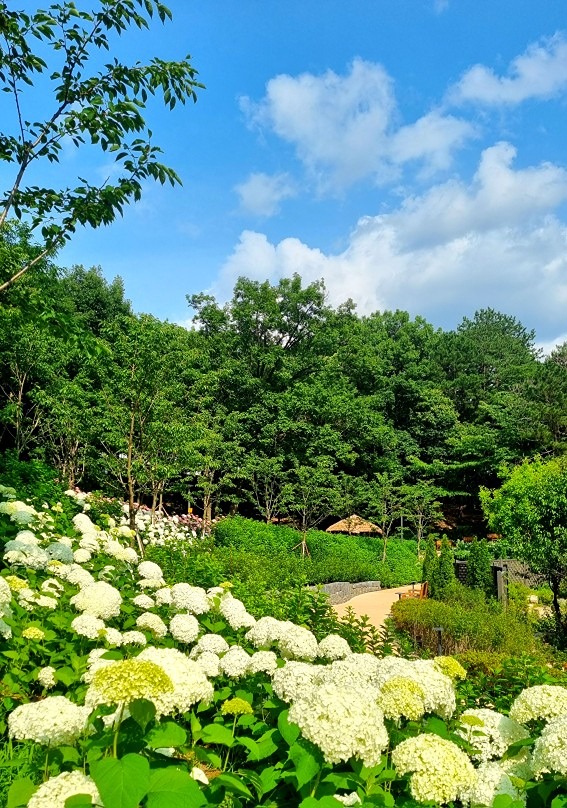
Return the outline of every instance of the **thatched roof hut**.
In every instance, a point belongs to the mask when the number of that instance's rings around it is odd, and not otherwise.
[[[348,535],[371,534],[383,534],[380,527],[370,522],[355,514],[352,515],[328,527],[325,532],[338,533],[347,533]]]

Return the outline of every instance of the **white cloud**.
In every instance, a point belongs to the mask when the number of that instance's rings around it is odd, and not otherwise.
[[[394,164],[401,164],[411,160],[422,159],[426,161],[426,174],[436,170],[444,170],[449,168],[452,162],[452,155],[455,149],[460,147],[475,134],[474,128],[470,123],[449,115],[444,115],[437,111],[432,111],[412,124],[401,127],[391,137],[388,149],[389,157]]]
[[[280,211],[280,202],[288,198],[294,197],[298,192],[288,174],[283,173],[271,176],[264,173],[252,173],[246,181],[236,186],[235,190],[240,198],[240,207],[242,211],[261,216],[271,217]]]
[[[324,277],[333,306],[352,296],[362,314],[384,308],[399,308],[422,315],[438,325],[455,325],[463,315],[488,306],[519,317],[526,325],[535,326],[541,339],[549,339],[564,329],[564,314],[567,303],[567,227],[553,215],[554,206],[567,197],[567,176],[563,170],[549,164],[514,172],[510,166],[514,151],[505,143],[484,152],[476,175],[470,186],[452,182],[437,186],[421,197],[405,201],[395,212],[360,219],[350,236],[348,247],[341,254],[326,254],[291,237],[272,245],[264,234],[246,231],[224,266],[214,293],[227,298],[237,276],[254,270],[255,279],[275,279],[297,272],[308,282]]]
[[[257,105],[248,98],[241,98],[241,106],[251,124],[271,129],[276,135],[294,146],[298,157],[318,183],[320,190],[339,190],[367,177],[372,177],[379,182],[396,178],[400,165],[410,160],[424,160],[430,169],[445,168],[450,164],[452,151],[475,134],[472,124],[434,111],[412,124],[399,128],[397,108],[392,80],[382,65],[358,59],[353,60],[347,75],[341,76],[330,70],[319,76],[307,73],[294,77],[282,74],[267,82],[265,98]]]
[[[516,155],[515,147],[502,141],[482,153],[477,171],[470,185],[453,180],[433,187],[423,195],[406,199],[399,210],[388,217],[398,233],[401,242],[407,249],[444,242],[475,232],[479,233],[492,229],[519,225],[553,209],[567,198],[567,171],[550,163],[515,171],[511,166]]]
[[[478,64],[469,69],[455,86],[448,93],[449,100],[456,103],[469,101],[489,105],[517,104],[531,98],[548,98],[558,94],[567,88],[567,42],[561,33],[552,37],[530,45],[525,53],[515,58],[511,63],[507,75],[499,77],[491,68]]]
[[[536,343],[536,347],[542,351],[543,356],[549,356],[556,349],[560,347],[567,342],[567,333],[563,333],[546,341]]]

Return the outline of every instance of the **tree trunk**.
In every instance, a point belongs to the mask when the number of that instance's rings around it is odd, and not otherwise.
[[[560,579],[558,576],[552,575],[550,580],[553,596],[553,608],[557,634],[558,639],[563,640],[563,626],[559,599]]]

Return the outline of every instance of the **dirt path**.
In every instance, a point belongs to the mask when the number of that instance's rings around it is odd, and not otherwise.
[[[344,603],[338,604],[333,607],[339,616],[343,616],[349,606],[360,616],[366,615],[374,626],[380,627],[390,612],[392,604],[398,600],[398,593],[408,591],[413,588],[409,585],[367,593],[359,595]]]

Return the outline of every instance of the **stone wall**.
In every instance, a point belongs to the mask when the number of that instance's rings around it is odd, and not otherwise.
[[[319,586],[329,597],[331,604],[335,605],[346,602],[357,595],[380,590],[381,586],[380,581],[367,581],[358,583],[342,582],[333,582]],[[316,589],[319,587],[308,587],[311,589]]]

